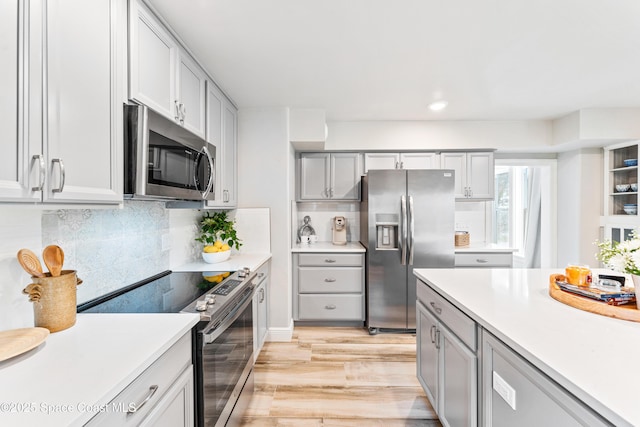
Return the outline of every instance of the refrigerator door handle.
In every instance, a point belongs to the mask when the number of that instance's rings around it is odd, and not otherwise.
[[[409,196],[409,242],[409,265],[413,265],[414,253],[414,234],[415,230],[414,211],[413,197]]]
[[[407,245],[407,217],[406,200],[406,196],[402,194],[401,199],[401,216],[402,226],[401,239],[402,239],[400,243],[401,247],[401,265],[406,265]]]

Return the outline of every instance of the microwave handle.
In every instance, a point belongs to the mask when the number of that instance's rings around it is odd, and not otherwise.
[[[208,181],[207,186],[202,194],[202,199],[206,199],[213,188],[215,175],[215,162],[205,144],[203,147],[202,151],[206,156],[209,163],[209,167],[211,172]]]

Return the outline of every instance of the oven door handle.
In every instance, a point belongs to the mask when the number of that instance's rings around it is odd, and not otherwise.
[[[244,310],[252,303],[253,291],[256,287],[252,286],[252,292],[248,293],[247,295],[217,326],[203,333],[203,340],[205,344],[208,344],[214,342],[234,321],[238,319]]]

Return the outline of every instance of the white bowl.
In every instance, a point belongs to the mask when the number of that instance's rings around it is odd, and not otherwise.
[[[637,213],[637,208],[624,208],[625,213],[629,215],[636,215]]]
[[[231,252],[229,249],[228,251],[220,252],[216,252],[210,253],[202,252],[202,256],[204,261],[207,263],[217,263],[225,261],[230,257]]]
[[[634,183],[630,184],[630,187],[631,191],[636,192],[638,191],[638,185],[637,183]]]
[[[617,192],[625,192],[629,190],[630,186],[629,184],[619,184],[615,186]]]

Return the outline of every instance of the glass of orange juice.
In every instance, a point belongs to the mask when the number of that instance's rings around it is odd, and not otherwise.
[[[566,267],[565,271],[568,282],[573,285],[582,286],[588,286],[589,284],[587,279],[591,272],[589,268],[585,266],[570,265]]]

